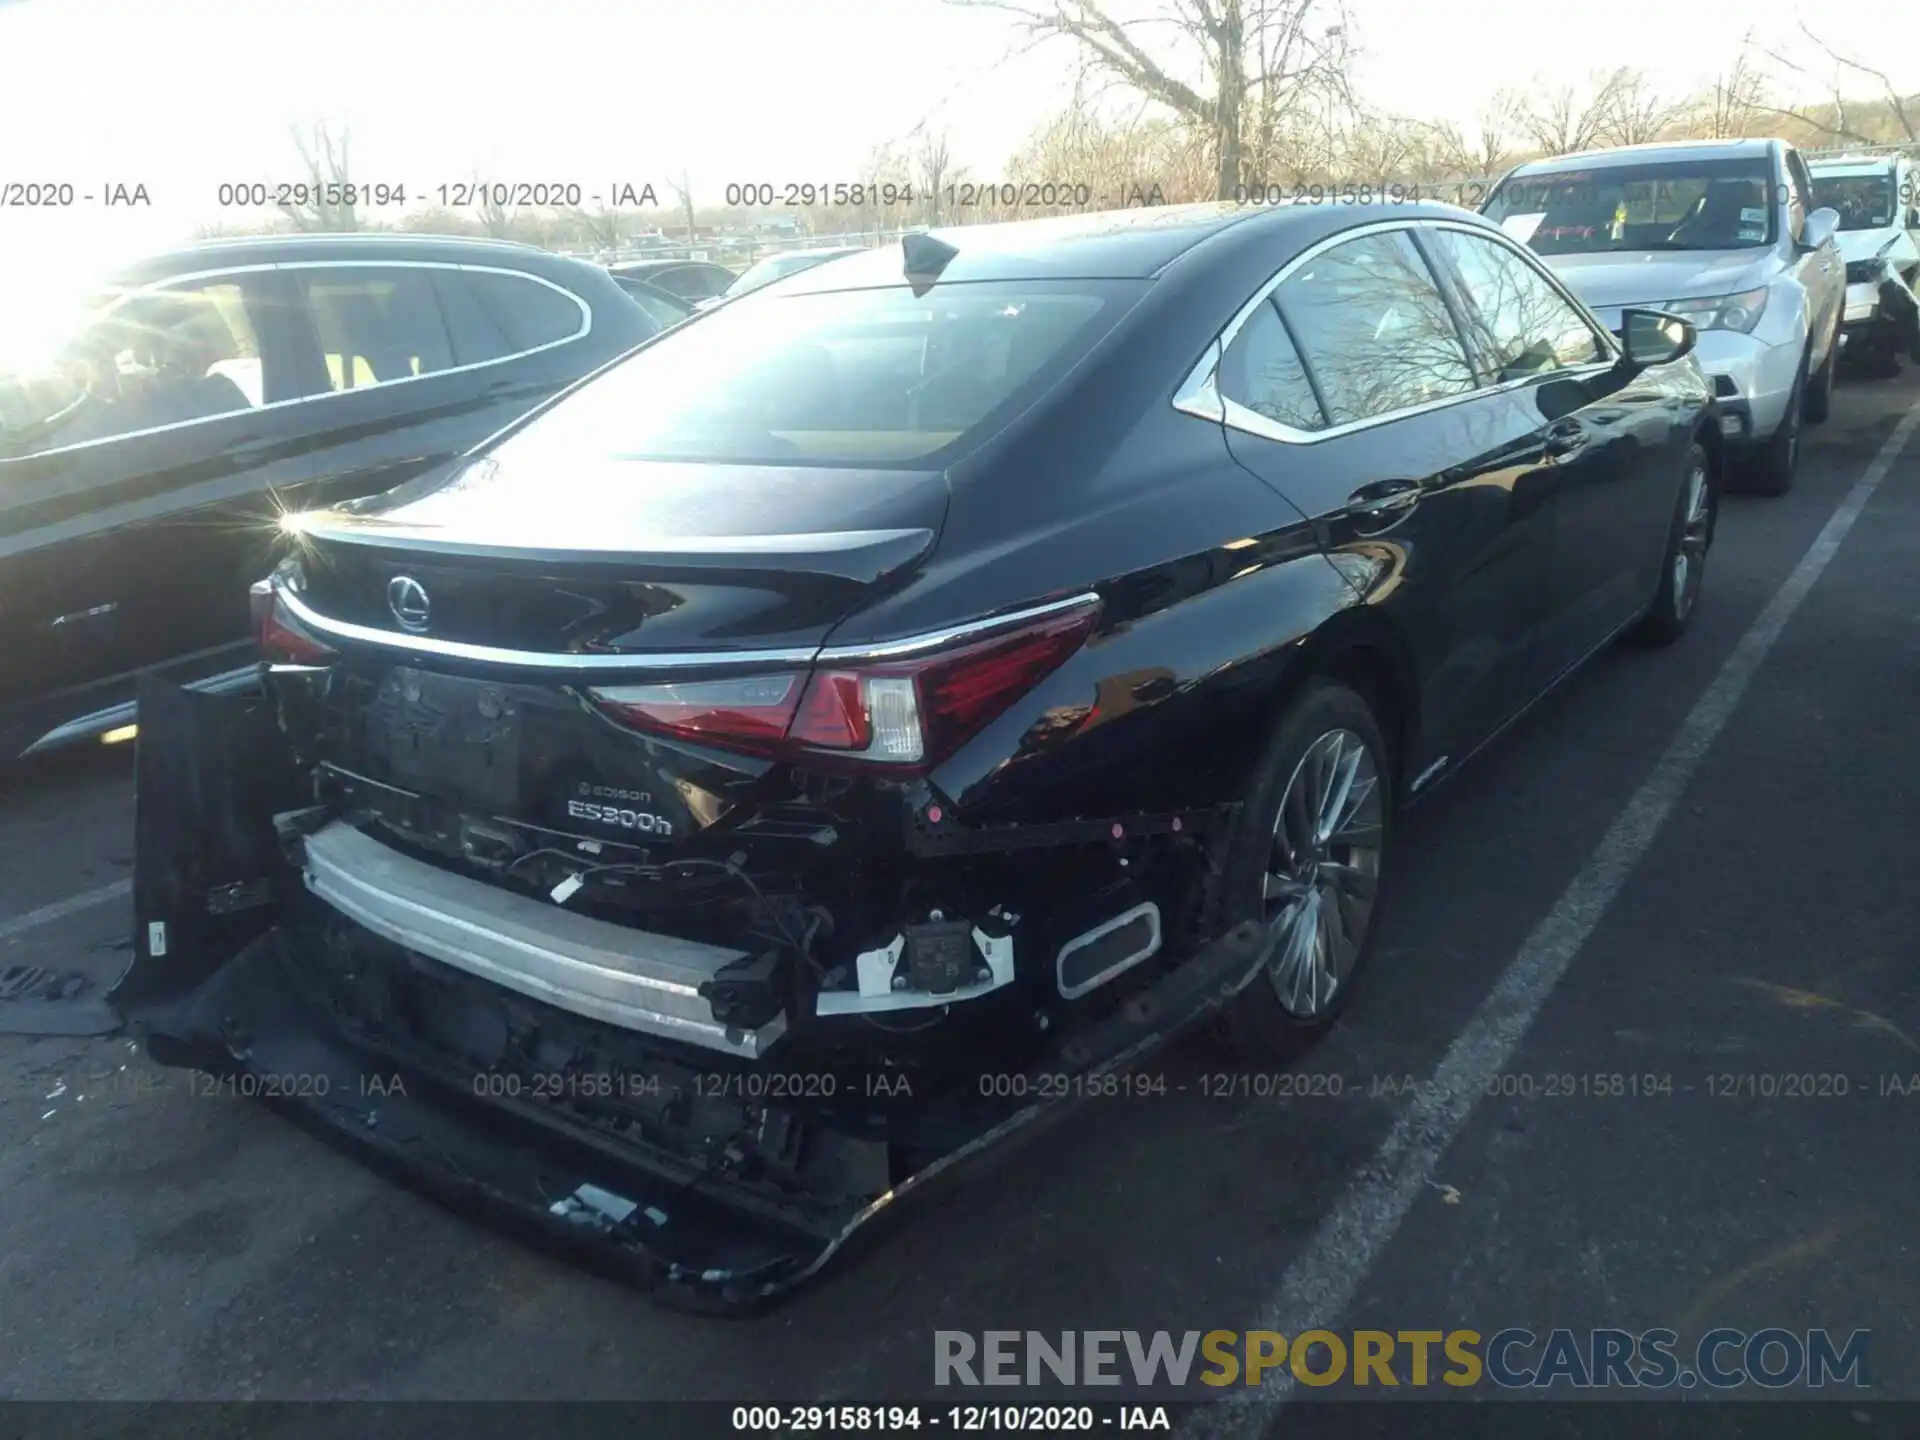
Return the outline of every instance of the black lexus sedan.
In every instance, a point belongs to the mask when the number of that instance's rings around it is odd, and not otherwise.
[[[220,1071],[416,1184],[530,1228],[695,1307],[751,1308],[816,1273],[870,1222],[1073,1099],[1152,1085],[1133,1062],[1203,1016],[1221,1017],[1255,1058],[1281,1064],[1328,1027],[1355,993],[1393,867],[1395,817],[1594,652],[1621,635],[1671,642],[1692,616],[1716,517],[1717,422],[1685,320],[1632,310],[1618,342],[1521,246],[1467,211],[1411,205],[1140,210],[912,236],[729,303],[564,395],[475,456],[373,500],[288,518],[289,554],[253,594],[270,698],[256,703],[150,687],[141,704],[135,962],[117,998],[160,1062]]]
[[[110,276],[77,307],[71,331],[40,365],[0,377],[0,762],[83,738],[128,734],[136,674],[150,670],[219,689],[253,681],[245,586],[271,568],[279,514],[367,494],[413,477],[476,446],[538,403],[662,329],[601,268],[520,245],[429,236],[299,235],[207,242],[149,258]]]

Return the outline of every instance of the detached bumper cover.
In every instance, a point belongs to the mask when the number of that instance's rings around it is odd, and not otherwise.
[[[560,1097],[513,1085],[333,1016],[307,992],[324,935],[309,925],[283,924],[267,932],[188,995],[144,1010],[136,1025],[155,1061],[233,1078],[237,1093],[258,1099],[392,1177],[567,1257],[651,1290],[665,1303],[702,1313],[741,1314],[762,1310],[854,1250],[915,1199],[962,1175],[973,1162],[1068,1112],[1093,1086],[1061,1086],[1061,1075],[1096,1077],[1134,1065],[1253,981],[1266,961],[1266,938],[1255,926],[1242,927],[1197,954],[1111,1018],[1072,1035],[1029,1067],[1036,1083],[1005,1089],[1057,1098],[984,1102],[974,1092],[960,1094],[946,1113],[919,1116],[918,1134],[946,1136],[946,1148],[893,1151],[884,1190],[856,1201],[803,1199],[783,1206],[731,1173],[725,1154],[664,1151],[633,1126],[585,1118]],[[861,1126],[857,1101],[837,1118],[853,1132]],[[766,1125],[782,1112],[743,1101]],[[446,1024],[465,1025],[470,1018],[449,1012]]]

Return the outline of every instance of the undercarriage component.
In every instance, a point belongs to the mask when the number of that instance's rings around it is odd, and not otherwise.
[[[1058,989],[1064,999],[1079,998],[1158,953],[1163,942],[1159,905],[1146,901],[1068,941],[1059,951],[1055,967]]]
[[[1015,976],[1013,940],[1010,935],[991,935],[968,921],[941,921],[905,927],[889,945],[857,955],[855,967],[857,990],[822,990],[816,998],[816,1014],[823,1016],[870,1013],[943,1006],[984,996],[1011,983]]]
[[[701,991],[729,966],[751,958],[744,952],[636,930],[569,911],[411,858],[338,821],[305,839],[306,885],[315,896],[373,933],[509,989],[607,1023],[748,1058],[763,1055],[785,1030],[785,1013],[778,1013],[752,1028],[730,1026]]]

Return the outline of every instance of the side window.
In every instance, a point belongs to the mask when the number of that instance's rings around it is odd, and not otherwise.
[[[0,455],[16,456],[249,410],[264,404],[266,379],[245,292],[239,282],[214,282],[142,291],[95,313],[41,373],[9,377],[0,387]]]
[[[1405,230],[1368,235],[1340,244],[1312,258],[1277,287],[1274,298],[1316,383],[1329,423],[1338,426],[1466,393],[1478,386],[1457,329],[1432,273]]]
[[[393,267],[338,267],[294,273],[303,276],[303,301],[323,358],[331,391],[339,392],[426,375],[450,368],[454,362],[428,270]]]
[[[1812,208],[1810,177],[1798,152],[1790,149],[1786,153],[1788,177],[1787,193],[1788,209],[1788,234],[1796,244],[1801,240],[1806,219]]]
[[[1586,320],[1521,256],[1495,240],[1448,229],[1426,231],[1427,242],[1454,268],[1463,288],[1469,338],[1485,372],[1499,383],[1605,359],[1607,354]]]
[[[503,273],[451,269],[431,271],[446,317],[456,364],[467,365],[503,358],[574,338],[586,324],[580,303],[567,294],[530,278]]]
[[[1274,305],[1268,300],[1249,317],[1227,349],[1220,364],[1217,385],[1222,397],[1277,423],[1303,432],[1325,429],[1326,419],[1293,343]]]

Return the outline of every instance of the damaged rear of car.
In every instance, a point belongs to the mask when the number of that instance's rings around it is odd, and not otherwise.
[[[151,684],[140,698],[136,965],[116,996],[160,1062],[215,1071],[421,1185],[522,1220],[701,1309],[752,1308],[814,1272],[893,1202],[1202,1014],[1256,973],[1266,939],[1251,925],[1203,945],[1197,908],[1214,837],[1235,806],[1183,767],[1115,772],[1156,750],[1142,702],[1185,689],[1190,676],[1138,666],[1139,601],[1114,604],[1089,553],[1038,585],[1005,488],[1009,436],[1048,450],[1073,431],[1037,401],[1104,356],[1149,287],[1141,278],[994,278],[936,289],[900,284],[897,254],[885,282],[727,308],[566,397],[481,455],[373,500],[287,520],[288,557],[253,595],[266,698],[211,697]],[[1348,593],[1317,553],[1320,589]]]
[[[149,689],[140,712],[136,960],[120,996],[161,1062],[215,1069],[417,1183],[526,1223],[697,1306],[738,1311],[782,1295],[931,1185],[1082,1098],[1165,1088],[1136,1062],[1215,1011],[1263,1064],[1284,1064],[1337,1020],[1365,967],[1389,874],[1393,815],[1619,633],[1668,644],[1687,630],[1714,530],[1713,400],[1684,319],[1631,311],[1618,344],[1516,241],[1450,206],[1165,207],[916,237],[788,279],[664,335],[463,464],[370,501],[290,519],[286,560],[254,593],[264,700]]]

